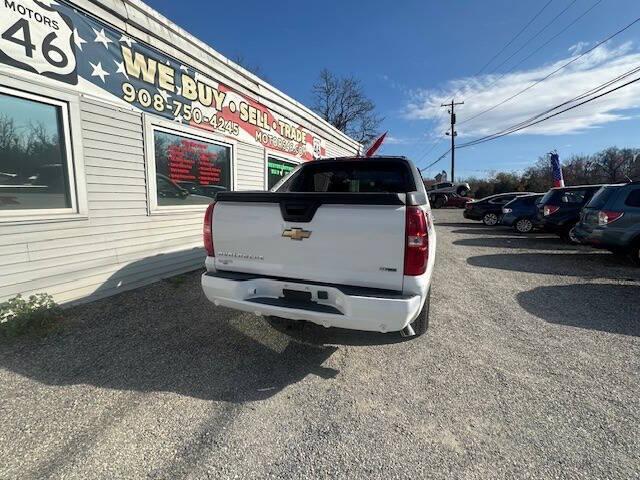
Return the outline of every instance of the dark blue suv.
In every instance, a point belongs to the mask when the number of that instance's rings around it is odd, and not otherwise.
[[[501,223],[506,226],[513,227],[517,232],[524,233],[528,233],[532,231],[536,222],[537,214],[537,202],[542,198],[544,194],[533,194],[524,196],[518,197],[505,205],[502,209],[502,214]]]
[[[582,211],[580,220],[571,233],[572,238],[579,242],[606,249],[618,253],[628,254],[635,264],[640,265],[640,182],[632,182],[624,185],[611,185],[602,187],[587,204]]]

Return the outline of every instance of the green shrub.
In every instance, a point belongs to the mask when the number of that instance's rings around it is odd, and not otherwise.
[[[45,334],[51,330],[61,318],[61,310],[51,296],[45,293],[31,295],[26,301],[20,294],[3,303],[0,303],[0,336],[13,337],[26,334]]]

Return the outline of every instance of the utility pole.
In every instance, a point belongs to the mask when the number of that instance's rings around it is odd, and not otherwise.
[[[451,182],[455,181],[454,177],[455,173],[455,137],[457,136],[457,132],[455,130],[456,117],[455,112],[455,106],[464,104],[464,102],[456,102],[452,98],[451,103],[441,104],[441,107],[448,107],[448,112],[450,115],[450,121],[451,127],[450,134],[448,131],[446,134],[451,136]]]

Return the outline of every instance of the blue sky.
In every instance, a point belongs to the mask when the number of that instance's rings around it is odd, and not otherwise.
[[[507,104],[462,125],[464,120],[531,84],[640,16],[639,0],[601,0],[587,15],[503,78],[499,77],[599,1],[595,0],[553,0],[534,23],[484,72],[488,74],[569,5],[565,13],[491,76],[474,76],[549,0],[524,2],[509,0],[453,0],[449,2],[416,0],[394,2],[327,0],[320,2],[224,2],[179,2],[164,0],[147,0],[147,3],[227,57],[242,56],[247,64],[259,66],[272,84],[303,103],[311,104],[310,90],[320,70],[325,67],[339,75],[353,74],[362,81],[367,94],[375,101],[390,137],[380,153],[407,155],[424,167],[448,149],[448,138],[442,135],[447,128],[436,104],[462,88],[459,98],[467,103],[458,110],[459,143],[493,132],[562,102],[640,64],[640,23]],[[576,153],[592,153],[609,146],[640,147],[640,82],[619,92],[519,134],[456,152],[456,176],[483,176],[494,170],[521,170],[555,147],[563,158]],[[432,175],[442,168],[449,168],[448,157],[426,173]],[[433,141],[442,136],[442,141],[425,156]]]

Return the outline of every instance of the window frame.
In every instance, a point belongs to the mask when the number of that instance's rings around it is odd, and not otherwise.
[[[270,157],[276,160],[293,164],[297,168],[301,164],[306,162],[296,157],[291,157],[286,155],[274,154],[270,152],[267,148],[265,148],[264,157],[264,190],[269,192],[268,177],[269,176],[268,169],[268,162]],[[276,186],[280,181],[273,185]]]
[[[229,191],[235,191],[237,183],[237,163],[236,158],[237,142],[215,133],[163,119],[144,113],[145,162],[147,194],[148,215],[203,212],[209,204],[158,206],[157,198],[156,167],[154,132],[159,131],[228,148],[230,149],[230,186]]]
[[[72,206],[64,208],[52,208],[12,210],[0,209],[0,223],[38,223],[62,220],[84,219],[88,218],[88,210],[86,186],[84,169],[83,156],[79,100],[78,95],[70,94],[63,91],[51,88],[39,82],[19,81],[0,75],[0,93],[11,96],[52,106],[58,108],[61,113],[61,122],[64,138],[64,150],[67,172],[67,185]]]

